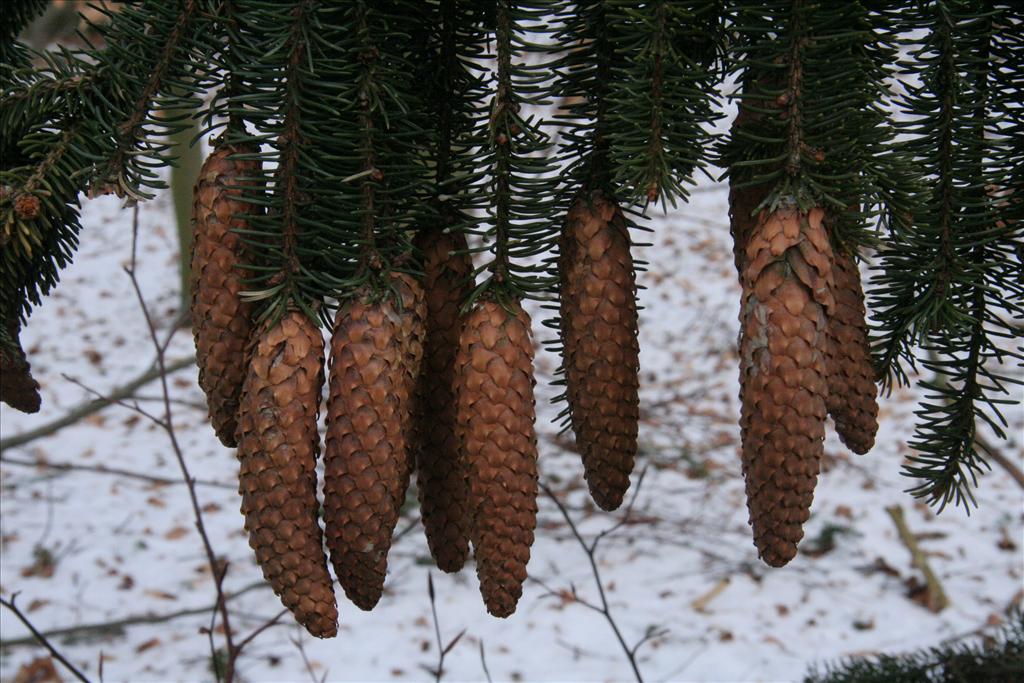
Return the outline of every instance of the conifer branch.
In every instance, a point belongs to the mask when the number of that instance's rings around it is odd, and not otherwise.
[[[133,183],[126,180],[126,158],[134,147],[147,139],[146,133],[140,129],[149,121],[153,98],[167,86],[169,72],[181,62],[178,52],[184,39],[192,29],[192,20],[198,9],[198,0],[184,0],[146,83],[131,106],[129,117],[117,127],[116,144],[107,163],[107,169],[99,179],[100,183],[110,182],[112,178],[117,178],[115,185],[118,196],[129,196],[137,200],[148,199],[152,196],[133,187]]]
[[[301,269],[300,259],[297,252],[299,236],[301,232],[298,222],[298,208],[301,200],[300,177],[298,172],[301,148],[304,143],[300,130],[301,110],[299,101],[302,87],[302,62],[306,55],[306,22],[311,11],[310,0],[301,0],[291,11],[292,21],[288,38],[284,86],[285,107],[280,142],[280,159],[276,182],[280,184],[281,210],[281,246],[283,258],[280,273],[284,284],[283,291],[286,298],[294,296],[295,285],[294,279]]]
[[[494,202],[495,206],[495,257],[490,267],[495,281],[498,285],[504,284],[508,277],[508,251],[511,193],[509,178],[513,120],[511,115],[519,105],[512,99],[511,64],[511,24],[509,0],[498,0],[496,7],[496,32],[497,88],[491,116],[491,144],[495,150]]]

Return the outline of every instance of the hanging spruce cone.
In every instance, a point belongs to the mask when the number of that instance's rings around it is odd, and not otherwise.
[[[337,612],[331,580],[327,570],[319,522],[315,465],[319,450],[317,421],[323,378],[323,340],[319,328],[300,311],[290,311],[276,325],[266,326],[259,332],[243,387],[238,418],[238,457],[241,465],[240,486],[243,513],[253,549],[266,579],[298,621],[316,637],[333,637],[337,630]]]
[[[246,215],[256,211],[255,205],[241,201],[241,184],[258,173],[258,161],[231,159],[236,154],[250,154],[255,151],[245,146],[221,145],[209,156],[202,167],[194,192],[192,227],[193,233],[191,264],[191,313],[199,370],[199,383],[207,398],[211,423],[221,442],[228,447],[236,447],[235,435],[239,396],[247,367],[246,349],[253,329],[252,306],[239,295],[252,273],[240,266],[246,262],[243,242],[235,230],[247,228]]]
[[[487,301],[477,304],[465,321],[456,362],[456,385],[458,426],[466,460],[472,515],[471,534],[481,591],[488,611],[495,616],[506,617],[513,613],[521,595],[536,524],[538,483],[532,360],[533,356],[529,317],[517,302],[510,312],[498,303]]]
[[[402,346],[402,370],[403,378],[399,388],[399,398],[402,407],[404,446],[407,463],[404,480],[395,492],[394,504],[396,517],[400,515],[405,502],[411,473],[416,467],[416,455],[413,448],[414,441],[415,413],[414,408],[424,352],[426,316],[426,293],[420,282],[410,275],[401,273],[391,275],[392,286],[400,296],[401,304],[399,312],[400,332],[400,342]]]
[[[559,271],[561,286],[560,320],[569,413],[591,495],[601,509],[613,510],[620,506],[627,489],[636,454],[639,412],[638,389],[639,355],[635,276],[625,218],[620,208],[599,191],[574,202],[568,214],[561,240]]]
[[[865,320],[864,296],[858,267],[854,256],[840,249],[835,252],[833,263],[835,311],[828,319],[829,330],[828,379],[829,394],[827,408],[835,423],[838,436],[854,453],[865,454],[873,445],[878,426],[877,417],[876,387]]]
[[[740,354],[742,462],[754,542],[763,560],[771,566],[783,566],[796,555],[798,541],[803,537],[802,524],[808,517],[823,449],[827,388],[826,353],[828,344],[826,315],[834,309],[832,298],[831,250],[819,208],[805,214],[793,209],[781,209],[771,214],[761,213],[744,251],[745,268],[741,278],[743,297],[741,313]]]
[[[418,489],[422,519],[431,553],[440,569],[447,572],[458,572],[462,567],[469,552],[469,522],[468,491],[461,447],[456,433],[455,364],[461,328],[460,306],[468,294],[472,267],[464,236],[423,233],[416,245],[424,254],[424,285],[427,307],[423,364],[415,398],[415,445]]]
[[[363,290],[339,308],[331,343],[325,469],[326,537],[336,575],[350,600],[363,610],[371,610],[381,598],[387,567],[387,556],[409,480],[410,463],[407,445],[411,397],[422,351],[422,321],[424,305],[421,287],[408,276],[396,276],[393,282],[404,302],[400,311],[391,295],[380,297]]]
[[[738,275],[741,280],[746,266],[746,246],[758,224],[757,208],[763,201],[767,195],[765,186],[741,187],[730,186],[729,198],[730,230],[733,240],[733,246],[734,260]],[[744,109],[741,108],[741,117]]]
[[[16,319],[11,319],[5,323],[5,333],[0,340],[0,401],[24,413],[37,413],[41,406],[41,399],[38,382],[32,377],[30,364],[20,342],[20,328]]]

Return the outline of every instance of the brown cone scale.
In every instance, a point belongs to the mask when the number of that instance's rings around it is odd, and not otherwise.
[[[31,367],[19,339],[20,329],[16,320],[12,320],[6,323],[9,343],[0,342],[0,401],[24,413],[37,413],[41,406],[40,386],[31,373]]]
[[[456,361],[457,414],[460,439],[463,445],[470,488],[471,536],[481,590],[487,609],[493,616],[506,617],[513,613],[521,595],[536,524],[538,483],[534,396],[533,355],[529,317],[517,302],[509,312],[500,303],[485,301],[477,304],[465,320]]]
[[[242,393],[238,421],[238,451],[242,508],[253,549],[264,576],[300,624],[316,637],[333,637],[337,631],[337,608],[322,546],[315,467],[319,449],[318,414],[323,378],[323,340],[319,328],[302,312],[294,311],[285,314],[277,324],[263,327],[257,338]]]
[[[409,479],[410,467],[407,439],[410,426],[410,400],[422,347],[423,290],[408,276],[396,276],[393,283],[404,304],[398,308],[392,295],[373,297],[369,291],[360,292],[339,308],[331,341],[325,469],[326,538],[335,572],[349,599],[361,609],[372,610],[382,595],[387,568],[387,556]]]
[[[864,454],[872,448],[878,427],[877,419],[878,411],[876,388],[865,319],[864,297],[859,270],[854,256],[838,249],[835,254],[833,264],[835,309],[828,322],[829,328],[828,381],[829,387],[828,410],[834,421],[839,438],[855,453]]]
[[[626,221],[621,209],[599,191],[577,199],[569,210],[561,239],[559,268],[561,288],[560,320],[569,413],[592,499],[604,510],[613,510],[619,507],[628,488],[636,454],[639,413],[638,387],[639,355],[635,276]]]
[[[239,295],[251,273],[239,265],[246,262],[242,238],[234,231],[248,227],[246,216],[257,210],[255,205],[241,201],[242,185],[258,173],[259,165],[257,161],[233,159],[234,155],[254,152],[245,146],[224,145],[217,148],[203,163],[194,191],[192,224],[193,232],[191,263],[191,315],[199,369],[199,383],[207,398],[210,420],[219,439],[228,447],[236,446],[235,434],[239,398],[247,367],[247,346],[253,331],[252,306]]]
[[[395,514],[399,516],[405,503],[410,477],[416,466],[416,457],[413,447],[414,442],[415,414],[414,408],[424,352],[426,315],[426,292],[418,280],[408,274],[398,273],[391,276],[392,286],[400,298],[399,320],[400,324],[400,341],[402,348],[402,380],[399,390],[399,399],[402,405],[404,448],[407,465],[404,479],[394,498]]]
[[[440,569],[446,572],[457,572],[462,568],[469,553],[469,526],[468,487],[463,456],[456,429],[455,364],[462,324],[459,310],[469,291],[472,264],[464,235],[422,233],[415,245],[423,251],[424,287],[426,298],[426,319],[423,362],[414,404],[416,469],[421,516],[431,554]]]
[[[754,541],[762,559],[771,566],[782,566],[795,557],[804,522],[808,519],[823,449],[827,388],[826,356],[828,345],[827,314],[833,310],[831,262],[832,255],[820,208],[805,214],[794,209],[780,209],[773,213],[761,212],[743,250],[740,356],[742,464]]]

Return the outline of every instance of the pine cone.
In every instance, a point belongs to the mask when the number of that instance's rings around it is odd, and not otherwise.
[[[242,238],[234,231],[247,228],[246,215],[254,213],[257,207],[241,200],[241,184],[258,173],[259,165],[256,161],[231,159],[232,155],[254,153],[248,146],[221,145],[209,156],[202,167],[194,192],[192,227],[193,233],[191,264],[191,313],[199,370],[199,383],[207,398],[211,423],[224,446],[234,447],[239,397],[248,366],[246,348],[253,331],[252,306],[241,298],[240,292],[245,289],[244,281],[253,275],[240,265],[246,262]]]
[[[400,327],[400,342],[402,346],[402,382],[399,388],[399,397],[402,407],[400,413],[403,418],[404,447],[407,464],[404,479],[396,494],[394,502],[396,516],[400,516],[405,502],[411,473],[416,468],[416,455],[413,445],[415,441],[415,413],[416,395],[424,352],[426,317],[426,293],[420,282],[410,275],[402,273],[396,273],[391,275],[392,285],[402,299],[399,313]]]
[[[337,611],[330,577],[327,570],[319,522],[315,465],[319,450],[318,414],[323,377],[323,340],[318,326],[300,311],[290,311],[274,326],[264,326],[259,332],[240,400],[237,438],[243,513],[253,549],[265,578],[302,625],[315,637],[333,637],[337,631]]]
[[[833,417],[839,438],[855,453],[863,454],[869,451],[873,445],[878,426],[877,417],[876,386],[866,327],[864,299],[859,270],[854,255],[839,250],[834,253],[833,263],[835,311],[829,318],[829,352],[827,360],[829,393],[827,405],[829,414]]]
[[[462,453],[456,430],[455,363],[462,324],[459,309],[468,294],[472,267],[464,236],[421,233],[416,246],[423,251],[427,310],[423,364],[415,401],[415,443],[418,489],[422,519],[431,553],[440,569],[447,572],[458,572],[464,564],[469,551],[469,526],[468,487]]]
[[[24,413],[37,413],[42,405],[38,382],[32,377],[30,364],[20,342],[20,327],[16,318],[12,318],[5,323],[6,333],[0,341],[0,401]]]
[[[533,352],[529,317],[517,302],[511,312],[498,303],[486,301],[476,305],[465,321],[456,362],[456,384],[458,428],[465,455],[470,489],[471,533],[481,591],[488,611],[495,616],[506,617],[513,613],[521,595],[536,524],[538,483],[534,401]]]
[[[741,313],[740,354],[742,462],[754,541],[763,560],[771,566],[783,566],[796,555],[798,541],[803,537],[802,524],[808,517],[823,449],[827,388],[826,355],[828,342],[826,315],[833,310],[831,265],[832,255],[820,208],[804,214],[792,209],[781,209],[772,214],[762,213],[745,249],[745,269],[742,276],[743,302]]]
[[[754,212],[767,195],[767,188],[760,186],[738,188],[730,185],[729,199],[730,211],[730,230],[733,240],[734,261],[740,280],[746,267],[746,246],[757,227],[759,219]],[[734,124],[734,131],[737,129]]]
[[[421,287],[408,276],[396,276],[393,283],[402,297],[403,310],[399,312],[391,295],[376,299],[369,291],[360,292],[339,309],[331,342],[325,469],[326,537],[336,575],[350,600],[363,610],[371,610],[381,598],[387,567],[387,555],[409,481],[410,463],[407,445],[411,397],[422,351],[422,316],[424,305]]]
[[[638,384],[639,360],[635,276],[625,218],[620,208],[598,191],[588,198],[580,197],[570,208],[562,234],[559,266],[561,286],[560,318],[569,411],[591,496],[602,509],[613,510],[620,506],[629,484],[636,454],[639,413]]]

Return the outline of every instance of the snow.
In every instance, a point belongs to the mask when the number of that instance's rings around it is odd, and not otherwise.
[[[629,523],[605,536],[595,552],[611,611],[628,645],[657,630],[638,652],[638,665],[646,680],[798,680],[810,664],[853,654],[905,650],[972,632],[1000,619],[1022,588],[1023,492],[998,466],[980,482],[980,507],[969,516],[954,508],[938,516],[906,495],[900,469],[918,392],[902,388],[883,401],[878,443],[868,456],[853,456],[831,435],[802,550],[813,548],[824,532],[838,526],[834,549],[814,557],[804,552],[785,568],[772,570],[758,561],[749,532],[738,453],[736,348],[738,287],[732,263],[725,188],[708,180],[680,210],[651,220],[653,246],[639,251],[651,264],[642,277],[642,451],[632,483],[646,471]],[[4,462],[0,471],[0,593],[18,593],[17,603],[42,631],[199,608],[202,612],[156,624],[131,625],[53,642],[94,679],[102,653],[104,681],[210,680],[208,627],[214,591],[185,488],[84,471],[59,471]],[[452,577],[432,568],[419,524],[393,546],[385,595],[373,613],[360,612],[338,591],[341,625],[337,639],[316,642],[287,617],[254,640],[241,657],[239,675],[246,681],[309,680],[299,642],[315,675],[345,681],[424,680],[438,660],[426,578],[432,573],[444,643],[466,630],[445,660],[445,681],[484,680],[481,646],[493,680],[612,681],[633,679],[629,664],[604,617],[571,598],[571,589],[591,604],[600,601],[587,558],[552,502],[544,495],[528,581],[516,614],[506,620],[491,618],[482,606],[472,565]],[[132,213],[108,197],[86,204],[81,249],[56,292],[36,311],[23,337],[45,400],[42,412],[30,417],[2,407],[0,435],[9,437],[52,420],[91,396],[64,375],[104,393],[148,369],[154,354],[127,276]],[[234,454],[219,445],[207,422],[193,367],[172,375],[175,426],[193,475],[225,484],[198,488],[213,546],[229,560],[226,591],[256,586],[229,604],[237,640],[277,613],[281,605],[261,580],[241,524]],[[160,429],[124,408],[113,406],[49,437],[4,452],[3,457],[113,467],[180,480],[168,439]],[[550,375],[558,361],[539,351],[537,392],[542,480],[558,491],[586,539],[617,524],[625,514],[598,512],[588,500],[578,458],[555,426]],[[170,199],[165,195],[140,208],[139,277],[163,334],[177,315],[177,258]],[[938,615],[907,598],[906,579],[919,576],[884,507],[902,505],[952,603]],[[1,651],[0,678],[10,680],[21,665],[44,653],[37,645],[16,645]],[[1019,461],[1023,417],[1019,404],[1009,410],[1011,441],[1000,446]],[[28,632],[6,609],[0,616],[3,641],[20,639]],[[169,360],[191,354],[191,334],[181,329],[170,342]],[[158,382],[141,389],[143,407],[158,412]],[[538,344],[552,334],[540,324],[546,312],[531,307]],[[399,529],[415,518],[416,505],[410,505]],[[717,590],[699,611],[693,602]]]

